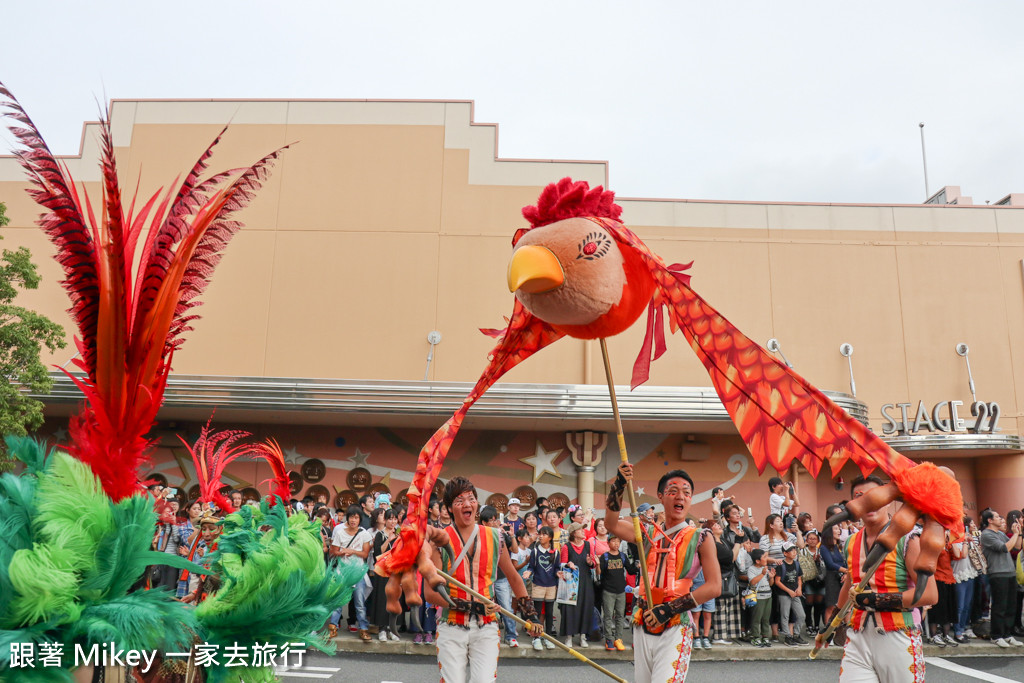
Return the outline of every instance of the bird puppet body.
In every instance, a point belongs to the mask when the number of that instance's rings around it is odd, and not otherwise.
[[[645,339],[633,369],[632,388],[648,380],[650,363],[666,351],[664,328],[665,316],[672,332],[681,331],[707,370],[715,388],[761,472],[769,465],[783,473],[796,460],[816,477],[826,461],[835,474],[851,459],[865,474],[880,467],[894,482],[850,513],[853,517],[897,499],[904,500],[904,510],[892,526],[891,535],[908,533],[921,515],[938,523],[925,525],[918,571],[930,576],[936,560],[935,538],[943,535],[942,528],[961,529],[962,501],[959,485],[947,470],[925,463],[919,465],[899,454],[817,389],[733,326],[689,286],[688,265],[667,265],[620,221],[621,210],[610,191],[565,178],[544,188],[537,205],[522,209],[530,227],[516,231],[507,280],[517,300],[505,330],[483,330],[500,340],[488,358],[489,364],[463,404],[423,447],[409,492],[410,510],[395,547],[377,561],[376,572],[393,578],[412,567],[419,553],[421,569],[426,569],[421,548],[426,530],[429,497],[446,455],[468,409],[503,374],[539,350],[565,336],[586,339],[603,338],[624,331],[648,311]]]

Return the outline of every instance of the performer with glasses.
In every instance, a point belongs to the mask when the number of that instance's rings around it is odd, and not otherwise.
[[[645,528],[643,539],[636,539],[632,522],[619,516],[623,493],[633,473],[631,464],[622,464],[606,500],[606,527],[609,532],[629,542],[643,543],[651,586],[653,605],[648,605],[642,597],[634,615],[634,680],[638,683],[648,683],[653,680],[678,682],[685,681],[692,648],[692,633],[689,611],[699,605],[721,594],[722,583],[714,539],[709,530],[688,526],[686,517],[693,495],[693,480],[684,470],[672,470],[660,478],[656,493],[664,508],[665,523]],[[703,570],[704,584],[691,591],[694,579]],[[639,585],[637,593],[643,596],[644,592]]]

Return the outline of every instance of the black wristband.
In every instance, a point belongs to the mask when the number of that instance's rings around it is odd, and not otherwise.
[[[621,472],[617,472],[617,477],[609,489],[606,499],[606,508],[611,511],[619,512],[621,509],[623,495],[627,482]]]
[[[660,624],[665,624],[674,616],[694,609],[697,605],[691,593],[684,595],[669,602],[660,604],[654,607],[651,611]]]
[[[469,601],[462,598],[455,597],[451,599],[454,604],[453,610],[454,609],[458,611],[468,612],[472,611],[472,603]]]
[[[891,612],[904,611],[903,600],[903,595],[899,592],[878,593],[870,592],[856,594],[855,601],[858,607],[865,610],[870,610],[878,612]]]

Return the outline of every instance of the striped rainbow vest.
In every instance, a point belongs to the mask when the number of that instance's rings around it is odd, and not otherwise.
[[[451,571],[451,566],[463,550],[462,540],[454,525],[444,528],[451,541],[451,554],[442,551],[442,570],[489,598],[494,599],[493,584],[497,577],[501,546],[500,537],[500,529],[478,525],[478,534],[474,545],[457,568]],[[465,612],[445,608],[441,616],[448,624],[468,627],[474,616]],[[472,597],[464,591],[454,586],[449,585],[450,596],[472,601]],[[492,623],[497,618],[493,615],[483,615],[479,617],[482,624]]]
[[[698,550],[701,542],[711,531],[688,526],[675,533],[670,539],[660,527],[651,527],[650,535],[644,528],[645,541],[644,546],[647,553],[647,564],[652,587],[652,597],[655,604],[660,604],[682,596],[691,590],[694,577],[700,572],[701,566]],[[676,615],[666,625],[666,629],[684,623],[680,615]],[[634,625],[642,625],[642,614],[638,608],[634,613]],[[689,613],[683,613],[682,618],[687,618]],[[642,593],[642,585],[637,588]]]
[[[869,590],[879,593],[902,592],[912,587],[905,560],[906,545],[912,536],[908,535],[899,539],[894,550],[887,555],[878,569],[869,580]],[[850,569],[850,579],[854,587],[863,579],[863,561],[866,554],[863,530],[858,530],[847,539],[846,550],[847,565]],[[887,632],[920,628],[920,611],[915,609],[898,612],[876,612],[875,617],[878,626]],[[855,608],[852,613],[850,625],[854,630],[861,631],[865,624],[868,612]]]

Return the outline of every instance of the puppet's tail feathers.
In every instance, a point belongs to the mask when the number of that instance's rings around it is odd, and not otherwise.
[[[939,467],[929,462],[923,462],[914,466],[893,474],[892,478],[904,500],[922,513],[930,516],[945,528],[957,535],[963,536],[963,499],[960,485],[949,468]]]

